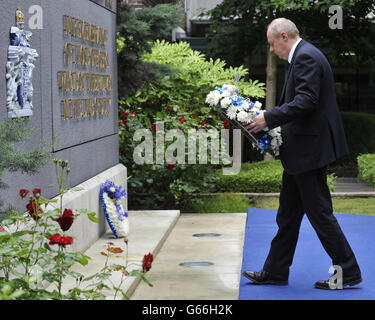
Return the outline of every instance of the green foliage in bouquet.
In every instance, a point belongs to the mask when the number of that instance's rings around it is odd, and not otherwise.
[[[360,155],[357,157],[358,165],[359,177],[370,184],[375,188],[375,154],[362,154],[364,155]]]

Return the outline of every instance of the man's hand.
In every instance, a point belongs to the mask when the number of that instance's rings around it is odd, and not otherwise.
[[[267,124],[264,117],[264,112],[261,112],[260,114],[255,117],[254,118],[252,122],[244,126],[250,132],[259,132],[263,130],[267,127]]]

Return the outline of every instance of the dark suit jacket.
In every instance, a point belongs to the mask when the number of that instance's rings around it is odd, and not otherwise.
[[[321,51],[308,42],[301,40],[297,46],[287,73],[279,105],[264,113],[265,119],[269,129],[281,126],[283,143],[280,149],[280,158],[286,172],[290,174],[297,174],[325,166],[348,153],[348,149],[341,118],[337,105],[332,71],[328,61]]]

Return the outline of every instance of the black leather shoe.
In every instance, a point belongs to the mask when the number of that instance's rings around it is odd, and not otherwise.
[[[253,281],[254,284],[262,284],[281,285],[286,285],[288,284],[288,280],[286,280],[274,275],[272,275],[268,272],[264,270],[262,270],[258,272],[252,271],[244,271],[243,274],[245,277]]]
[[[330,278],[331,279],[318,281],[314,284],[315,288],[329,290],[333,290],[344,289],[344,287],[350,286],[354,286],[362,282],[362,278],[361,277],[344,280],[342,284],[333,281],[332,277]]]

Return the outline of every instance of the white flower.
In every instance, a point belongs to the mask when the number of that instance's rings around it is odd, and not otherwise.
[[[256,101],[254,105],[255,108],[260,109],[262,107],[262,103],[261,103],[258,101]]]
[[[248,113],[252,119],[253,118],[258,114],[256,113],[260,112],[256,109],[253,108],[249,110]]]
[[[221,97],[220,91],[214,90],[207,95],[206,99],[206,103],[207,103],[211,106],[216,106],[218,103]]]
[[[114,193],[116,190],[114,187],[112,187],[108,190],[110,190],[110,192]]]
[[[231,105],[227,110],[227,114],[228,118],[232,120],[236,119],[238,108],[235,106]]]
[[[276,127],[278,128],[275,128],[269,131],[269,135],[273,137],[278,137],[276,136],[280,135],[280,127]]]
[[[243,110],[241,110],[237,115],[237,120],[241,122],[248,123],[250,123],[252,119],[249,113]]]
[[[223,88],[227,88],[225,89],[231,93],[232,96],[235,92],[236,90],[236,87],[233,85],[224,84],[223,87]]]
[[[229,97],[234,94],[228,90],[224,90],[222,94],[220,95],[223,97]]]
[[[224,109],[228,108],[231,103],[231,100],[229,96],[226,97],[221,100],[221,104],[220,102],[222,108]]]
[[[242,109],[247,112],[249,109],[250,104],[249,103],[246,99],[241,106]]]

